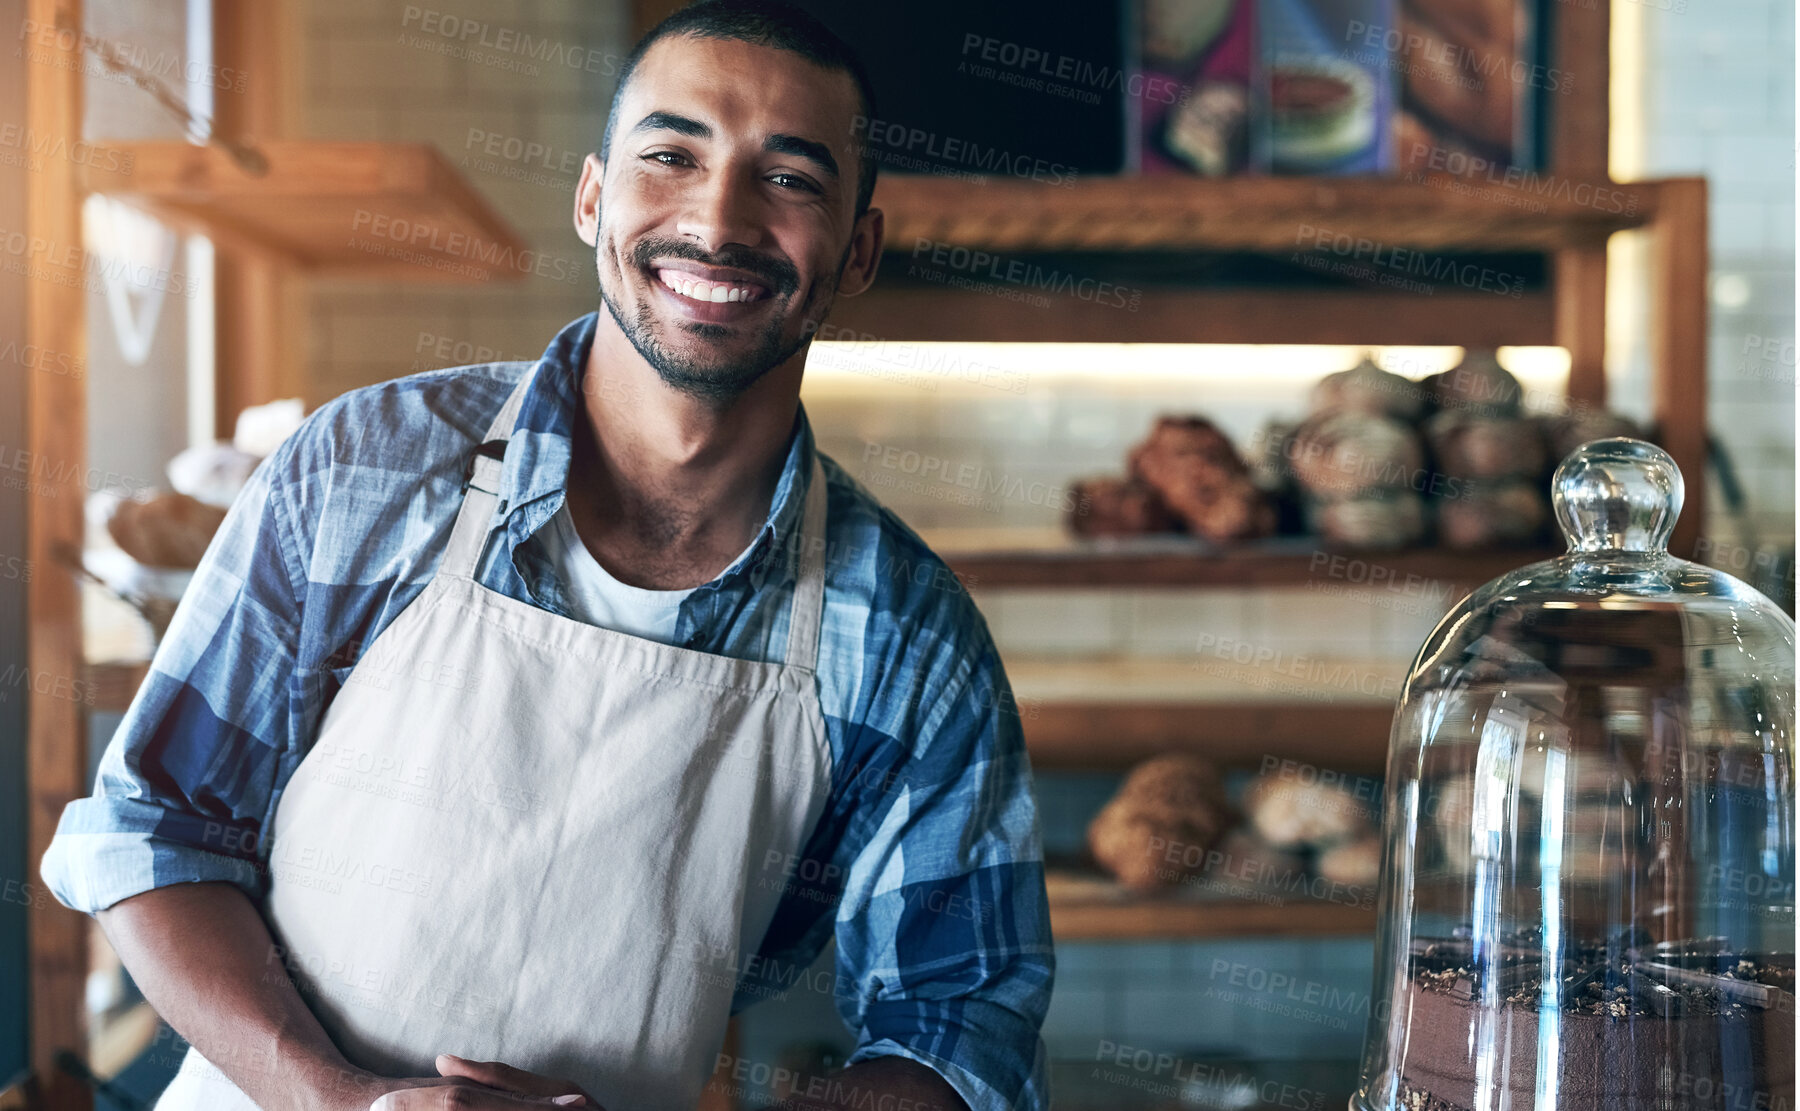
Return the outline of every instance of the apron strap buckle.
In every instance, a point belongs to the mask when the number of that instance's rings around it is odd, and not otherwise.
[[[461,492],[466,493],[473,484],[480,460],[484,458],[494,460],[496,464],[502,463],[509,440],[491,439],[484,442],[467,458]],[[483,469],[490,471],[494,477],[495,490],[488,490],[483,487],[475,487],[491,494],[497,494],[499,465]]]

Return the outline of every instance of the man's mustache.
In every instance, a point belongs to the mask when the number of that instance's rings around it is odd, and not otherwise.
[[[798,270],[784,258],[743,249],[727,249],[715,254],[703,250],[688,241],[676,239],[647,239],[639,242],[632,251],[633,261],[642,269],[648,269],[654,260],[677,258],[705,265],[739,270],[755,276],[775,294],[790,294],[797,289],[799,280]]]

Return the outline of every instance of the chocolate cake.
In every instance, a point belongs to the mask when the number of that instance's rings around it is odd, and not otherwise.
[[[1777,957],[1731,951],[1718,937],[1652,944],[1639,933],[1568,947],[1551,973],[1557,986],[1546,991],[1541,937],[1512,936],[1477,960],[1467,937],[1414,942],[1410,982],[1401,1001],[1407,1028],[1398,1104],[1409,1111],[1475,1111],[1492,1107],[1555,1107],[1562,1111],[1626,1111],[1658,1108],[1717,1109],[1792,1107],[1794,1083],[1794,968],[1791,954]],[[1555,1073],[1539,1076],[1550,1009],[1558,1013]]]

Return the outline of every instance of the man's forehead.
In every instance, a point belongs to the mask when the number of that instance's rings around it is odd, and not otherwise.
[[[769,133],[797,134],[838,147],[848,147],[854,136],[858,99],[854,81],[845,71],[830,70],[790,51],[737,40],[674,34],[652,45],[633,72],[621,108],[621,122],[629,130],[652,111],[672,112],[721,126],[750,125]]]

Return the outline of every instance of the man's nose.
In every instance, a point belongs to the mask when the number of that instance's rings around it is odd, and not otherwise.
[[[756,214],[755,182],[737,175],[716,174],[689,190],[677,226],[678,233],[694,240],[702,249],[716,253],[729,243],[749,247],[760,247],[763,236]]]

